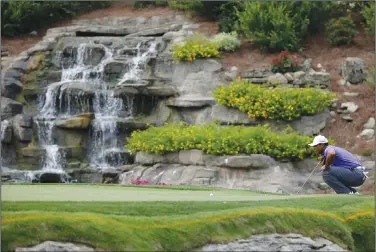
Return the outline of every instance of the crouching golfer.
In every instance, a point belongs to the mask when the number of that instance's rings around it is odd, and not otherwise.
[[[327,138],[321,135],[319,135],[314,138],[313,142],[309,145],[313,147],[317,152],[323,155],[322,161],[323,165],[321,168],[323,178],[326,183],[338,194],[360,194],[352,187],[356,187],[362,185],[365,181],[367,176],[364,171],[365,169],[362,165],[359,159],[349,152],[341,148],[336,146],[328,145],[328,141]]]

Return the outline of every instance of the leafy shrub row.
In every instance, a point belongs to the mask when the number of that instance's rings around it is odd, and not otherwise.
[[[237,36],[236,32],[231,33],[222,33],[215,35],[213,39],[209,39],[204,36],[197,33],[190,39],[186,39],[181,45],[180,43],[174,44],[171,48],[172,55],[176,61],[186,61],[190,62],[196,59],[201,58],[205,58],[220,57],[220,51],[233,51],[240,47],[241,43]]]
[[[266,88],[256,84],[252,84],[245,80],[238,78],[228,86],[222,86],[216,89],[213,94],[218,103],[224,106],[235,108],[247,113],[249,117],[256,119],[279,119],[289,121],[299,118],[303,116],[312,115],[321,112],[331,104],[331,100],[334,98],[334,94],[325,92],[312,88],[295,88],[281,87],[273,89]]]
[[[131,136],[127,141],[126,147],[132,152],[136,152],[141,151],[156,154],[163,154],[183,150],[198,149],[203,151],[208,154],[221,155],[254,154],[264,154],[278,159],[301,160],[307,157],[317,157],[312,148],[308,148],[307,145],[312,139],[308,136],[302,136],[294,132],[289,132],[279,133],[271,131],[267,125],[254,127],[234,126],[220,126],[216,124],[202,125],[188,125],[181,123],[179,124],[168,124],[163,127],[152,127],[143,131],[134,131]]]
[[[30,32],[36,30],[59,20],[75,16],[84,12],[100,8],[105,8],[110,6],[110,2],[106,1],[29,1],[23,0],[25,1],[13,1],[1,2],[1,22],[2,36],[13,36]]]

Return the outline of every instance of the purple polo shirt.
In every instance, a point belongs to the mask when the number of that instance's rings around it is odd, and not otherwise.
[[[332,164],[334,166],[346,168],[354,168],[358,166],[361,166],[361,163],[359,159],[349,152],[339,147],[330,145],[325,149],[324,153],[324,157],[326,161],[327,154],[330,149],[334,149],[336,153],[334,161]]]

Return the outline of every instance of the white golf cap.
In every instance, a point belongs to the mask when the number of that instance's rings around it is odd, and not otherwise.
[[[317,135],[314,139],[312,143],[307,145],[311,146],[315,146],[319,144],[329,143],[328,142],[328,141],[326,137],[321,135]]]

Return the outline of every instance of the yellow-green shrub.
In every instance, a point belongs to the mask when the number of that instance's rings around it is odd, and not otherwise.
[[[216,89],[213,94],[218,103],[224,106],[236,108],[247,113],[249,117],[256,119],[280,119],[289,121],[308,115],[312,115],[321,112],[331,104],[331,100],[334,98],[334,94],[330,93],[324,93],[323,91],[312,88],[296,88],[280,87],[273,89],[266,88],[262,86],[250,83],[246,80],[242,80],[238,78],[228,86],[222,86]]]
[[[271,156],[277,159],[301,160],[306,157],[317,157],[317,154],[307,144],[312,141],[312,137],[299,135],[295,132],[283,133],[272,132],[268,126],[247,127],[241,126],[221,126],[216,124],[202,125],[188,125],[181,123],[179,124],[168,124],[163,127],[152,127],[143,131],[134,131],[129,139],[128,137],[126,148],[132,152],[136,152],[141,151],[156,154],[163,154],[169,152],[175,152],[181,150],[197,149],[202,150],[207,154],[222,155],[236,155],[241,153],[248,154],[263,154]]]
[[[173,57],[178,61],[187,61],[191,62],[197,58],[205,58],[218,57],[220,54],[217,47],[216,43],[211,41],[203,36],[198,34],[194,34],[196,35],[191,39],[187,39],[184,44],[180,45],[178,44],[174,44],[171,49]]]

